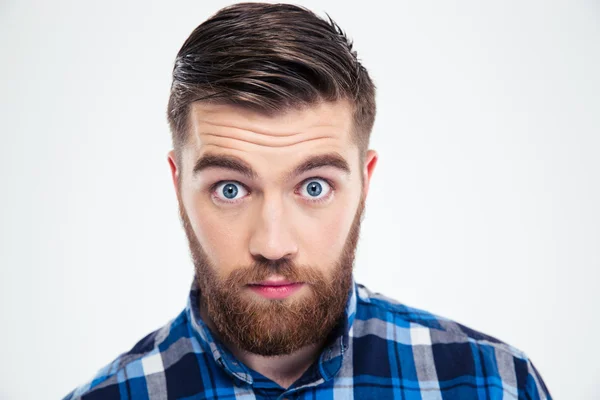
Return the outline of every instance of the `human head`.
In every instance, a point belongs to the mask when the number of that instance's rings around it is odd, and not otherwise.
[[[374,86],[338,26],[320,19],[309,11],[295,6],[248,3],[225,8],[195,29],[178,54],[173,74],[173,84],[168,110],[174,149],[168,155],[182,219],[196,270],[202,305],[210,324],[223,339],[247,351],[264,355],[288,354],[325,336],[342,314],[351,282],[352,267],[364,202],[377,157],[367,146],[375,112]],[[281,278],[303,283],[301,289],[283,300],[264,299],[250,290],[249,284],[264,280]]]

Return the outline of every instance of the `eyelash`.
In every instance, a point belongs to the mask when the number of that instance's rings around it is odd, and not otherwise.
[[[210,188],[211,193],[216,200],[222,203],[229,204],[235,204],[241,202],[244,198],[233,200],[225,200],[215,197],[214,194],[218,186],[226,182],[234,183],[242,186],[248,191],[249,195],[252,191],[245,185],[238,181],[232,180],[222,180],[213,184]],[[335,187],[333,183],[329,179],[318,176],[314,176],[304,180],[300,183],[300,187],[305,184],[312,180],[318,179],[326,182],[330,186],[331,190],[329,194],[325,197],[315,200],[305,200],[310,203],[317,204],[328,201],[335,191]],[[293,193],[297,193],[296,189]]]

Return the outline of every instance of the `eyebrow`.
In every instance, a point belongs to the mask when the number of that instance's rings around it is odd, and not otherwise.
[[[194,165],[193,172],[194,176],[207,169],[212,168],[228,169],[242,174],[250,179],[256,180],[259,176],[246,162],[234,156],[228,155],[219,155],[208,153],[200,157]],[[338,153],[334,152],[309,157],[291,171],[286,175],[287,179],[291,179],[297,176],[314,169],[325,167],[333,167],[347,174],[351,172],[348,162]]]
[[[256,179],[259,177],[256,173],[247,163],[236,157],[227,155],[218,155],[207,153],[199,158],[194,166],[193,171],[194,176],[204,170],[211,168],[218,168],[232,170],[242,174],[251,179]]]
[[[347,174],[351,172],[348,162],[338,153],[333,152],[314,156],[311,156],[296,167],[288,175],[288,179],[290,179],[311,170],[323,167],[333,167]]]

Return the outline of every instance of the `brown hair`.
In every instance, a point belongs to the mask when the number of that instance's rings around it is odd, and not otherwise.
[[[338,25],[328,15],[328,22],[305,8],[287,4],[239,3],[222,9],[195,29],[185,42],[176,57],[167,114],[172,134],[173,146],[179,163],[181,148],[185,145],[187,138],[189,106],[196,101],[208,101],[242,106],[270,115],[292,108],[301,108],[323,101],[347,100],[353,105],[354,127],[354,137],[362,156],[367,148],[376,113],[375,98],[375,87],[366,70],[357,59],[356,51],[352,51],[352,44]]]

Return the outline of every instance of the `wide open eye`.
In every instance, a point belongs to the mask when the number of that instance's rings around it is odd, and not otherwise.
[[[247,195],[248,193],[247,189],[242,185],[238,182],[232,181],[225,181],[218,184],[214,191],[214,196],[220,200],[225,202],[229,202],[240,199]]]
[[[318,178],[312,178],[305,181],[300,187],[299,194],[305,197],[309,200],[318,200],[322,199],[327,198],[332,190],[331,185],[326,181],[322,179]]]

